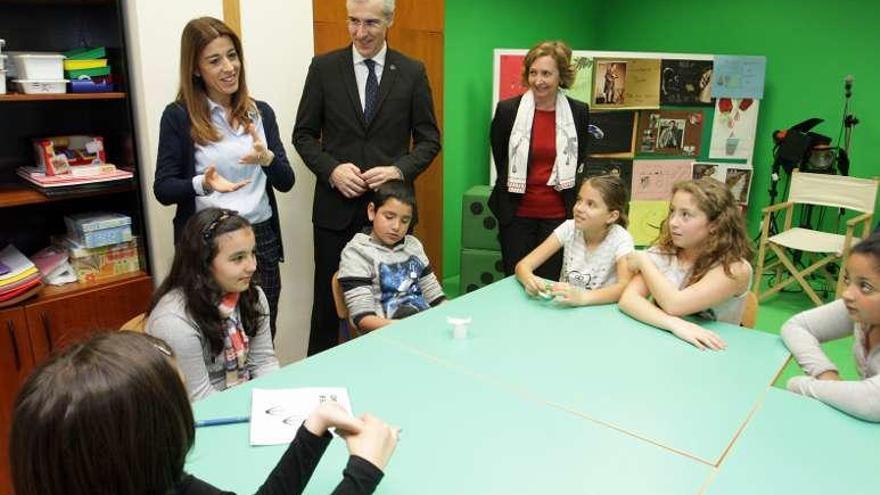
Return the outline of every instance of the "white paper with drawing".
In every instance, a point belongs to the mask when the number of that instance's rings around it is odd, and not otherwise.
[[[315,387],[311,388],[281,389],[253,389],[250,426],[250,445],[269,445],[286,444],[291,442],[300,426],[312,411],[323,402],[331,400],[336,402],[351,414],[352,410],[347,389],[339,387]]]
[[[759,100],[747,99],[717,98],[711,137],[709,159],[744,159],[751,164],[755,138],[759,105]]]
[[[673,187],[676,182],[690,179],[692,175],[692,160],[634,160],[633,165],[631,196],[633,200],[669,201]]]

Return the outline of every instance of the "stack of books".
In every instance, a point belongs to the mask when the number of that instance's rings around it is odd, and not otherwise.
[[[64,53],[65,58],[64,63],[65,78],[70,81],[70,93],[101,92],[112,92],[114,88],[112,72],[106,57],[106,51],[104,47],[88,47],[75,49]]]
[[[51,197],[75,194],[106,189],[130,182],[133,177],[133,173],[125,170],[119,169],[109,163],[100,165],[83,167],[88,168],[90,174],[83,175],[70,173],[66,174],[49,176],[36,167],[20,167],[16,168],[16,174],[47,196]]]
[[[36,294],[42,287],[42,275],[35,265],[12,245],[7,245],[0,253],[0,308],[13,305]]]
[[[141,265],[137,239],[132,236],[131,217],[117,213],[83,213],[65,216],[64,220],[68,231],[66,237],[62,238],[58,244],[66,249],[73,272],[79,282],[95,282],[110,277],[138,271]]]

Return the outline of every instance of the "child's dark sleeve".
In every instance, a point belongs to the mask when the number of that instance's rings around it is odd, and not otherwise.
[[[295,438],[267,479],[257,492],[257,495],[279,495],[302,494],[332,437],[329,432],[319,437],[308,431],[304,426],[300,426]],[[343,472],[343,479],[333,492],[334,495],[367,495],[373,492],[383,476],[383,472],[369,462],[357,456],[350,456],[348,463]]]

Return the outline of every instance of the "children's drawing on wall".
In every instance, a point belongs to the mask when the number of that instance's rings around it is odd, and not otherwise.
[[[748,98],[763,99],[766,65],[766,56],[739,56],[719,55],[714,57],[712,80],[712,96],[716,98]]]
[[[594,103],[600,105],[620,105],[625,103],[624,99],[625,85],[627,69],[627,63],[623,61],[599,61],[596,66],[596,73],[594,95]]]
[[[746,164],[720,163],[709,163],[697,162],[693,164],[693,171],[692,175],[694,179],[706,177],[710,177],[727,185],[738,202],[742,204],[747,204],[752,174],[752,167]]]
[[[698,111],[696,112],[669,110],[640,112],[637,135],[637,147],[638,153],[648,154],[652,153],[688,157],[694,157],[699,156],[702,134],[703,113]]]
[[[660,101],[661,105],[699,106],[712,106],[711,86],[713,65],[712,60],[661,60],[661,84]]]
[[[572,63],[575,73],[575,80],[571,88],[567,91],[567,95],[580,101],[590,104],[591,98],[593,62],[592,58],[581,56],[573,56]]]
[[[716,180],[723,181],[723,172],[718,164],[706,163],[693,163],[693,171],[692,175],[693,179],[699,179],[707,177],[715,178]]]
[[[612,175],[620,177],[623,182],[627,187],[627,199],[629,200],[631,196],[631,189],[633,169],[633,164],[632,160],[602,158],[588,158],[584,164],[583,178],[604,175]]]
[[[631,156],[633,152],[633,137],[635,130],[635,111],[608,111],[604,112],[590,112],[590,122],[598,131],[597,135],[592,135],[588,149],[591,154],[623,154]]]
[[[522,84],[522,73],[525,54],[518,55],[508,54],[504,54],[499,57],[499,69],[497,72],[499,79],[497,83],[498,93],[498,101],[510,98],[525,93],[526,89]]]
[[[725,183],[731,191],[738,202],[744,204],[748,203],[749,186],[752,172],[752,170],[748,168],[728,167],[726,171]]]
[[[671,195],[673,185],[678,181],[690,179],[692,175],[692,162],[688,160],[635,160],[633,163],[632,200],[668,200]]]
[[[717,99],[711,137],[709,159],[724,159],[728,158],[741,159],[751,162],[756,130],[759,101],[751,98],[740,99],[723,97]]]
[[[645,246],[652,243],[657,239],[662,222],[666,219],[668,213],[669,201],[644,201],[634,200],[630,203],[629,212],[629,223],[628,230],[633,237],[635,244],[641,246]]]

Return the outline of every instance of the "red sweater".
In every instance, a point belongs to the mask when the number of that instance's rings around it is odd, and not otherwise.
[[[566,217],[565,205],[561,194],[552,187],[546,185],[551,175],[556,156],[556,144],[555,111],[536,110],[534,116],[530,146],[530,157],[527,175],[526,189],[515,215],[521,217],[543,219],[560,219]]]

